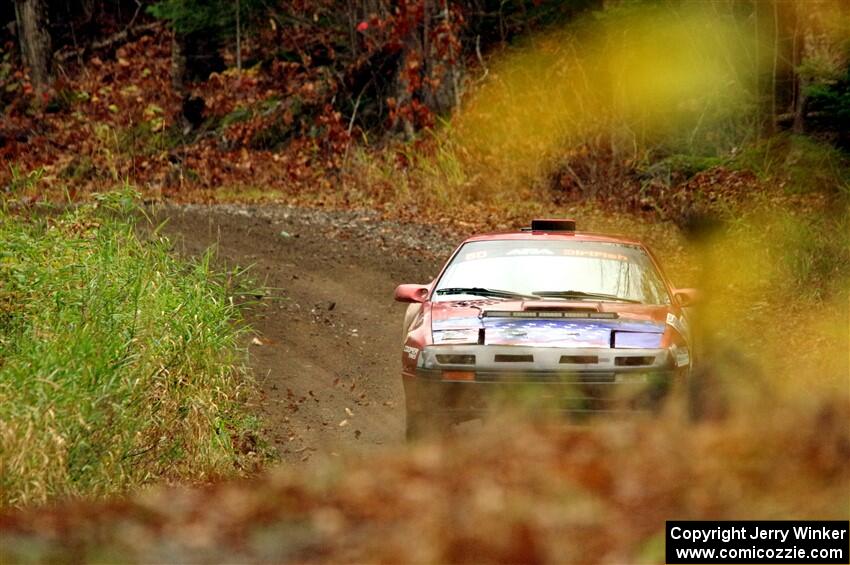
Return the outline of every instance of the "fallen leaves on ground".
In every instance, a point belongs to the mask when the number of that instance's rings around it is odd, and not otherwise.
[[[76,502],[0,515],[1,557],[12,562],[25,557],[38,560],[154,562],[290,561],[305,562],[662,562],[665,519],[847,519],[846,495],[850,486],[850,431],[845,424],[850,413],[847,403],[821,400],[802,411],[799,406],[763,411],[759,418],[745,417],[719,423],[685,426],[671,419],[599,424],[578,428],[550,422],[526,423],[509,420],[480,431],[395,452],[318,459],[307,469],[278,468],[253,481],[221,483],[204,488],[154,488],[124,500],[102,503]]]

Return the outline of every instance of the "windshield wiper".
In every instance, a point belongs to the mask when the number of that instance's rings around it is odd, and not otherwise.
[[[436,290],[436,294],[441,295],[450,295],[463,294],[490,297],[509,298],[520,298],[524,299],[535,300],[539,298],[538,296],[519,293],[511,291],[483,288],[481,287],[453,287]]]
[[[643,303],[639,300],[636,300],[603,293],[591,293],[571,290],[561,291],[549,291],[544,290],[540,291],[534,291],[534,294],[543,297],[571,298],[580,299],[595,299],[634,303]]]

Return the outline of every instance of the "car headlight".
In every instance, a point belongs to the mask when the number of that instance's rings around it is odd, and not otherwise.
[[[479,337],[479,328],[472,328],[470,329],[457,329],[437,330],[433,332],[433,340],[434,344],[473,344],[478,343]]]
[[[435,367],[436,363],[435,353],[432,347],[426,347],[422,349],[422,350],[417,361],[417,368],[425,368],[430,369]]]
[[[613,333],[614,348],[658,348],[662,342],[663,336],[659,333],[644,332],[624,331],[619,331],[615,330]]]
[[[688,346],[681,346],[674,343],[669,348],[670,357],[675,367],[683,367],[689,365],[691,361]]]

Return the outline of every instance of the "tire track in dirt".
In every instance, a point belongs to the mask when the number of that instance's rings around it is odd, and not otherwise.
[[[249,277],[271,289],[271,295],[249,310],[246,317],[259,338],[249,343],[249,362],[263,394],[262,413],[268,435],[285,462],[307,461],[314,455],[366,449],[403,442],[404,400],[400,377],[400,338],[404,306],[392,301],[393,288],[401,282],[427,282],[439,269],[439,258],[452,248],[446,236],[427,227],[381,221],[370,214],[331,212],[279,207],[168,206],[153,213],[158,221],[167,220],[163,230],[175,243],[176,251],[196,256],[212,245],[218,246],[218,259],[229,268],[251,266]]]

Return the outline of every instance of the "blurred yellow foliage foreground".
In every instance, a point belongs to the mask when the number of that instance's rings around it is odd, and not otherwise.
[[[250,483],[229,483],[196,490],[157,488],[114,503],[72,504],[0,517],[0,557],[3,561],[214,562],[522,562],[526,563],[629,562],[663,562],[664,522],[668,519],[846,519],[850,484],[850,435],[847,402],[815,397],[805,411],[793,406],[715,424],[684,426],[674,418],[653,422],[624,422],[574,429],[550,422],[503,421],[470,436],[420,446],[410,450],[365,458],[326,459],[305,470],[280,469]]]

